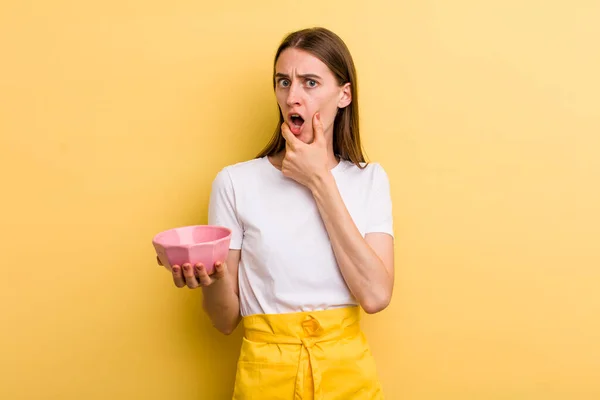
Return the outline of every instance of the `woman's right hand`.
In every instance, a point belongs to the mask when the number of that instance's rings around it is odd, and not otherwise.
[[[194,266],[188,263],[186,263],[181,266],[177,265],[173,265],[171,269],[174,284],[179,288],[187,287],[191,289],[195,289],[201,287],[207,287],[227,276],[227,266],[225,262],[216,262],[214,268],[214,272],[209,275],[202,263],[198,263]],[[157,256],[157,261],[161,266],[162,264]]]

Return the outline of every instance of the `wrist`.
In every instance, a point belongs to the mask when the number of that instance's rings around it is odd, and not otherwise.
[[[231,278],[228,273],[219,279],[214,280],[211,284],[207,286],[203,286],[202,289],[204,293],[210,296],[214,293],[217,292],[221,293],[217,296],[223,297],[222,293],[230,290],[230,288],[233,293],[232,281],[231,283]]]
[[[314,197],[315,196],[321,193],[326,192],[331,185],[335,184],[335,180],[330,170],[328,170],[319,174],[315,174],[311,182],[310,189]]]

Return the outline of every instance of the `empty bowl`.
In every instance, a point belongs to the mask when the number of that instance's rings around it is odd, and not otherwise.
[[[194,225],[189,226],[174,228],[159,233],[153,238],[152,242],[160,262],[171,272],[173,265],[181,265],[185,263],[189,263],[193,265],[197,263],[202,263],[210,275],[213,272],[215,263],[226,261],[229,249],[231,234],[231,230],[225,227],[209,225]]]

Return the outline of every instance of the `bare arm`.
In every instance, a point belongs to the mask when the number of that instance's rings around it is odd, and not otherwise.
[[[225,275],[220,279],[216,279],[214,283],[203,287],[203,307],[209,316],[214,326],[221,332],[227,335],[232,333],[238,325],[241,319],[240,310],[238,279],[238,272],[241,250],[230,250],[225,267]]]
[[[183,264],[183,276],[178,266],[173,266],[173,275],[176,286],[181,287],[187,286],[193,289],[198,287],[202,287],[203,293],[203,308],[208,315],[214,327],[224,334],[229,335],[235,330],[241,320],[239,297],[238,278],[238,272],[241,250],[229,250],[228,257],[226,263],[222,264],[217,263],[215,266],[215,273],[209,276],[203,266],[197,265],[194,270],[189,264]]]
[[[391,299],[394,281],[393,248],[393,237],[385,233],[369,233],[363,238],[347,209],[327,161],[328,144],[318,112],[313,117],[313,126],[314,136],[311,144],[307,144],[296,138],[291,132],[286,123],[282,124],[282,134],[286,141],[286,149],[281,169],[285,176],[293,179],[311,190],[327,232],[339,267],[347,285],[366,313],[376,313],[386,308]]]
[[[376,313],[386,308],[391,299],[394,281],[394,268],[393,237],[385,233],[368,233],[363,237],[354,222],[345,205],[332,175],[326,174],[315,181],[311,189],[330,239],[334,253],[342,274],[349,288],[364,310],[368,313]]]

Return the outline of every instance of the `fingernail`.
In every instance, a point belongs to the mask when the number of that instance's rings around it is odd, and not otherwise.
[[[173,271],[174,273],[178,273],[179,271],[180,270],[176,267],[173,267]]]
[[[184,265],[183,268],[186,272],[187,271],[189,270],[189,266],[188,265]]]

